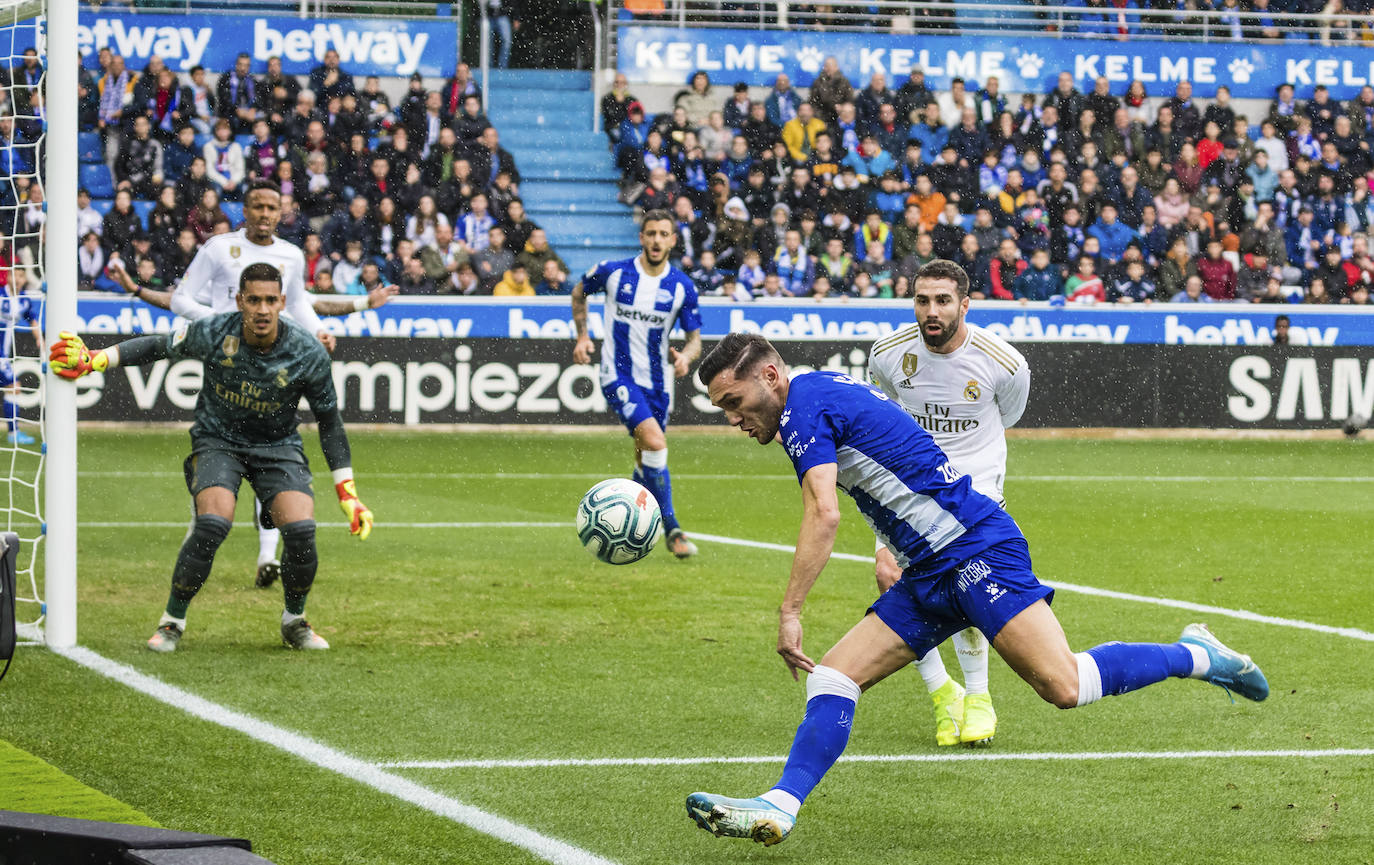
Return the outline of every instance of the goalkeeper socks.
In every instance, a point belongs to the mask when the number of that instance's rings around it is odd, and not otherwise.
[[[216,551],[227,535],[232,524],[230,520],[216,515],[196,515],[191,530],[183,543],[174,568],[171,591],[166,608],[167,614],[176,619],[184,619],[190,602],[202,587],[209,576]]]
[[[1188,678],[1194,671],[1194,659],[1189,647],[1179,643],[1163,644],[1110,642],[1077,654],[1079,673],[1079,707],[1095,701],[1103,696],[1121,695],[1173,677]]]
[[[808,700],[804,717],[798,729],[782,775],[774,789],[789,794],[799,802],[803,801],[843,752],[849,739],[857,700],[861,692],[858,685],[842,673],[826,666],[817,666],[807,679]]]
[[[668,449],[664,448],[656,451],[642,451],[642,472],[644,479],[643,484],[651,491],[659,505],[665,533],[680,528],[673,509],[670,474],[667,468]]]
[[[286,612],[296,616],[303,615],[307,596],[313,583],[318,563],[315,536],[316,523],[312,520],[301,520],[280,527],[284,542],[281,578],[283,583]]]
[[[4,407],[4,415],[9,432],[16,432],[18,429],[18,405],[11,399],[7,397],[3,399]]]

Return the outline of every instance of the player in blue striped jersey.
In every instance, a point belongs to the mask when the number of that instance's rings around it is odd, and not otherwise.
[[[604,344],[601,355],[600,382],[608,405],[630,432],[635,446],[634,479],[652,491],[661,509],[668,549],[680,559],[695,555],[697,550],[680,527],[673,508],[665,432],[673,402],[674,377],[685,377],[701,352],[700,317],[695,286],[684,273],[669,263],[669,256],[676,239],[676,220],[665,210],[653,210],[645,214],[640,230],[641,254],[631,259],[602,262],[587,272],[571,296],[577,337],[573,355],[577,363],[589,363],[594,347],[587,331],[587,294],[604,293]],[[669,334],[678,325],[686,334],[682,350],[669,346]]]
[[[976,626],[1003,658],[1045,700],[1061,708],[1081,707],[1106,695],[1119,695],[1174,677],[1203,679],[1258,702],[1269,694],[1266,679],[1249,658],[1222,645],[1203,625],[1188,625],[1177,642],[1167,644],[1111,642],[1074,654],[1049,605],[1054,593],[1033,574],[1027,544],[1014,520],[958,471],[925,430],[884,392],[843,374],[821,371],[792,375],[772,345],[758,335],[730,334],[703,360],[699,375],[728,421],[764,445],[780,438],[801,483],[804,512],[790,577],[781,608],[777,650],[795,678],[799,669],[808,673],[806,708],[780,781],[761,796],[745,800],[698,792],[687,798],[688,816],[713,834],[775,844],[789,835],[801,804],[846,748],[859,694],[961,630]],[[801,606],[832,552],[839,521],[836,487],[845,491],[902,568],[902,577],[870,607],[867,614],[816,664],[802,650]]]

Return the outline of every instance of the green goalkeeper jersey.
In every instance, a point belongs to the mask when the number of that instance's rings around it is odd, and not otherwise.
[[[319,341],[300,326],[284,318],[279,320],[278,340],[264,352],[243,343],[242,313],[232,312],[200,319],[183,325],[166,338],[167,357],[201,360],[204,366],[204,382],[196,404],[192,438],[211,437],[236,445],[251,447],[287,445],[302,446],[296,409],[304,396],[317,418],[337,417],[337,401],[328,353]]]

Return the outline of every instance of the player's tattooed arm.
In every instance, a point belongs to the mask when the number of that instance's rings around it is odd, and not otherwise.
[[[586,363],[590,362],[594,346],[587,332],[587,302],[582,283],[579,282],[573,289],[571,297],[572,301],[572,310],[576,336],[573,356],[575,363]]]

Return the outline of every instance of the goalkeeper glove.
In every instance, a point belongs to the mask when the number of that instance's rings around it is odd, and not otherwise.
[[[59,333],[59,340],[53,344],[49,355],[50,366],[57,375],[73,380],[93,372],[103,372],[108,368],[109,358],[104,351],[91,352],[80,337],[73,333],[64,331]]]
[[[373,513],[357,498],[355,484],[351,478],[337,483],[335,487],[341,509],[350,519],[350,532],[361,540],[366,540],[371,533],[373,522]]]

